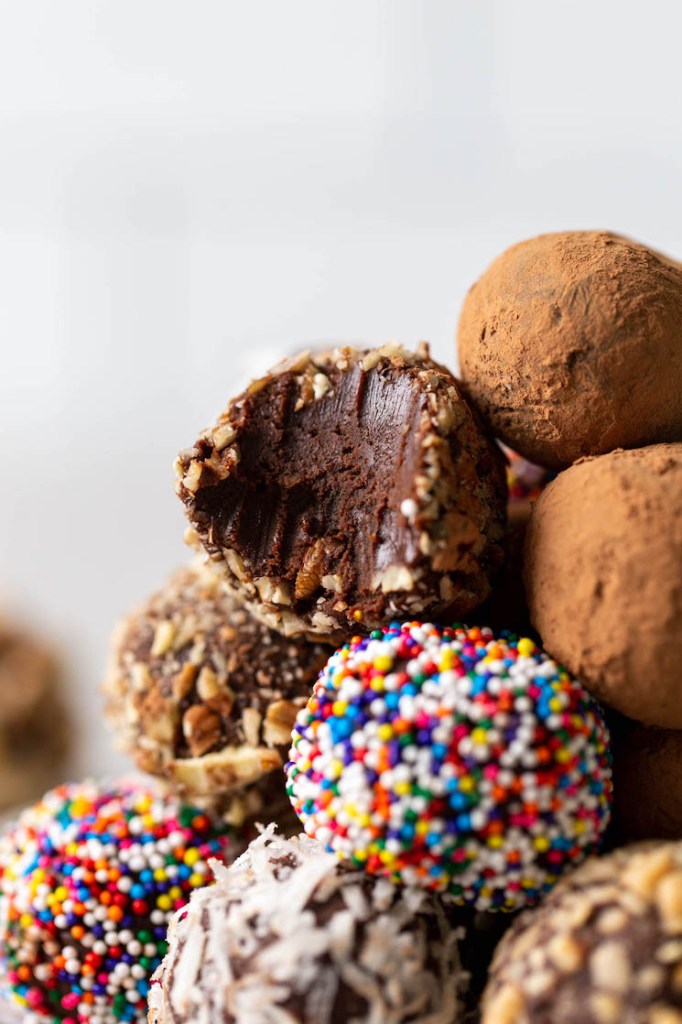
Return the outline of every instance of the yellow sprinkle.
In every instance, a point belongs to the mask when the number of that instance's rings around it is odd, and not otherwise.
[[[363,617],[363,615],[362,610],[358,609],[355,609],[352,614],[352,618],[356,621],[362,621]]]
[[[550,844],[548,838],[543,836],[539,836],[534,839],[533,844],[536,850],[543,852],[549,849]]]
[[[451,669],[455,663],[455,653],[450,648],[446,648],[442,651],[438,667],[440,671],[447,671]]]
[[[63,886],[58,886],[54,891],[54,896],[55,900],[61,903],[68,898],[68,890]]]
[[[339,778],[341,774],[343,769],[343,765],[341,761],[337,759],[330,761],[328,770],[331,778]]]
[[[377,736],[382,740],[388,740],[392,738],[393,734],[393,728],[389,723],[385,723],[380,725],[377,729]]]
[[[562,701],[557,697],[553,697],[548,702],[548,706],[552,712],[560,712],[562,709]]]
[[[392,863],[395,859],[395,855],[388,850],[384,850],[379,854],[379,858],[382,863],[388,865]]]
[[[335,716],[343,716],[347,710],[348,706],[347,702],[338,700],[333,703],[332,707],[332,711]]]
[[[572,755],[570,751],[565,749],[561,749],[555,752],[555,757],[556,761],[562,764],[568,763],[571,759]]]
[[[379,692],[383,691],[384,689],[385,680],[383,675],[372,678],[370,682],[370,686],[372,690]]]
[[[574,832],[581,835],[585,830],[585,822],[581,820],[576,820],[574,823]]]
[[[519,655],[523,657],[529,657],[535,652],[535,645],[533,641],[525,636],[519,639],[517,646],[517,650]]]
[[[487,843],[488,846],[495,849],[502,847],[504,843],[504,837],[500,836],[493,835],[488,838]]]
[[[486,743],[487,738],[487,734],[485,729],[479,728],[473,728],[471,735],[471,739],[474,744],[482,744]]]
[[[400,796],[406,796],[411,794],[411,783],[406,781],[398,782],[393,786],[395,793]]]
[[[471,792],[474,788],[474,780],[469,776],[464,776],[458,780],[458,788],[463,792]]]
[[[429,831],[429,821],[418,820],[416,824],[416,831],[418,835],[426,835]]]
[[[182,889],[178,886],[174,886],[169,889],[168,895],[172,901],[176,901],[182,898]]]
[[[194,873],[189,878],[190,887],[195,888],[201,887],[206,884],[206,880],[205,875]]]
[[[162,894],[157,897],[157,907],[160,909],[165,911],[170,910],[172,906],[172,902],[168,894]]]
[[[162,882],[166,880],[166,873],[164,869],[156,869],[154,872],[154,879],[158,882]]]
[[[200,857],[199,851],[195,848],[190,848],[185,854],[183,859],[185,864],[190,867],[194,865],[199,861]]]
[[[373,666],[382,673],[389,671],[393,666],[393,659],[390,655],[380,654],[374,658]]]
[[[367,850],[363,849],[359,849],[354,852],[354,858],[361,862],[365,862],[368,858],[368,854]]]

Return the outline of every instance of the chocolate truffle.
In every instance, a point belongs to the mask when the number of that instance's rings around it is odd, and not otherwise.
[[[149,979],[166,952],[166,930],[173,912],[185,905],[192,891],[208,882],[207,858],[231,858],[245,847],[236,834],[215,825],[208,817],[146,786],[126,781],[101,786],[92,782],[63,785],[46,794],[38,804],[23,813],[14,827],[0,839],[0,953],[11,998],[41,1019],[68,1024],[140,1024],[145,1020]]]
[[[62,672],[56,656],[38,639],[0,616],[0,808],[16,807],[37,796],[54,781],[65,761],[68,750],[69,728],[62,683]]]
[[[614,823],[617,834],[622,839],[682,839],[682,731],[661,729],[619,718],[611,727],[614,783]]]
[[[666,728],[682,728],[682,688],[679,671],[682,657],[682,444],[663,444],[630,451],[619,451],[578,463],[557,477],[536,501],[528,531],[525,564],[525,582],[531,618],[547,650],[581,680],[600,699],[629,717]]]
[[[284,764],[297,711],[305,705],[315,678],[331,652],[323,645],[283,637],[253,617],[230,596],[212,569],[198,561],[175,572],[156,595],[125,618],[115,633],[110,664],[104,686],[107,699],[107,716],[123,749],[133,757],[139,769],[168,779],[182,794],[193,800],[227,802],[234,817],[241,792]],[[252,800],[249,813],[255,813]]]
[[[369,873],[444,893],[453,903],[474,905],[479,910],[512,910],[537,901],[565,870],[595,850],[608,823],[611,788],[607,730],[598,708],[583,688],[529,640],[478,628],[447,628],[413,622],[374,632],[369,639],[356,638],[331,657],[295,727],[288,770],[290,797],[307,833]]]
[[[286,841],[269,830],[251,844],[248,850],[230,869],[216,868],[216,885],[195,895],[185,911],[175,916],[169,931],[169,951],[151,985],[149,1024],[181,1024],[208,1020],[213,1024],[357,1024],[361,1021],[373,1024],[455,1024],[460,1019],[460,994],[465,982],[458,951],[458,933],[451,928],[438,901],[425,893],[399,890],[384,880],[370,880],[360,871],[346,869],[317,843],[305,837]]]
[[[682,1024],[682,843],[661,843],[619,849],[607,857],[588,861],[560,883],[537,910],[523,913],[506,935],[496,952],[483,1002],[482,1024]]]
[[[490,589],[490,579],[501,561],[506,492],[503,463],[497,447],[486,437],[449,371],[431,360],[425,346],[412,355],[394,344],[366,352],[344,347],[329,353],[305,353],[278,366],[232,402],[214,426],[177,459],[178,490],[196,534],[216,564],[221,565],[228,588],[265,622],[286,635],[306,634],[342,640],[349,634],[367,632],[394,617],[465,615],[484,600]]]
[[[544,235],[521,243],[505,251],[470,290],[463,306],[458,333],[460,368],[465,387],[496,434],[527,458],[548,467],[563,468],[584,455],[602,454],[619,447],[635,447],[661,441],[682,441],[682,266],[637,243],[610,233],[577,231]]]

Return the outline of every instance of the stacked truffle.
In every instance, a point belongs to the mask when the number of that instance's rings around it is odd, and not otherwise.
[[[511,919],[522,909],[495,957],[483,1003],[485,1024],[673,1024],[682,1021],[682,856],[678,843],[600,854],[611,815],[611,733],[616,755],[615,800],[621,834],[679,837],[679,794],[669,792],[682,763],[682,712],[675,688],[682,649],[682,269],[640,246],[601,232],[555,235],[524,243],[502,257],[472,289],[460,325],[461,385],[422,345],[412,354],[393,344],[369,351],[342,348],[287,360],[238,396],[213,426],[177,458],[177,490],[190,520],[189,542],[207,557],[175,573],[117,632],[105,687],[108,716],[120,743],[139,767],[163,781],[159,822],[172,821],[180,799],[207,809],[191,811],[190,835],[176,842],[176,825],[155,837],[155,815],[138,814],[139,787],[49,797],[14,833],[1,857],[11,900],[5,900],[4,949],[23,1004],[76,1024],[140,1020],[149,971],[157,967],[149,1003],[150,1024],[457,1024],[467,1016],[486,955],[480,950],[482,919]],[[271,823],[232,866],[254,820]],[[210,865],[217,884],[197,889],[208,878],[206,828],[219,860]],[[658,783],[655,797],[632,808],[636,786]],[[169,910],[175,908],[166,958],[159,964]],[[23,865],[26,830],[36,849]]]
[[[682,837],[682,808],[677,783],[682,762],[682,711],[678,678],[682,649],[682,381],[682,266],[638,244],[605,232],[576,232],[544,236],[519,244],[501,255],[471,290],[464,305],[459,330],[459,352],[464,384],[494,432],[521,455],[561,472],[536,500],[526,542],[524,573],[531,620],[548,651],[577,676],[612,712],[617,825],[624,837]]]
[[[495,433],[522,455],[560,473],[537,498],[530,519],[524,557],[524,576],[531,620],[548,652],[565,664],[608,709],[614,753],[615,843],[629,838],[658,840],[643,850],[625,847],[603,861],[593,861],[559,884],[539,911],[522,916],[496,957],[485,1002],[484,1021],[497,1024],[682,1021],[682,931],[679,845],[661,840],[682,838],[682,802],[678,791],[682,759],[682,708],[678,682],[682,637],[682,266],[642,246],[607,233],[578,232],[545,236],[518,245],[502,255],[470,291],[460,320],[459,349],[464,384]]]

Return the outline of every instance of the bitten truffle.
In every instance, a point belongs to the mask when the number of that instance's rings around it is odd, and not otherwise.
[[[425,347],[413,354],[391,344],[369,352],[344,348],[328,353],[306,353],[279,366],[233,401],[215,425],[177,459],[178,491],[196,535],[216,564],[221,565],[227,586],[262,620],[285,635],[307,634],[342,640],[349,634],[367,632],[394,617],[465,615],[484,600],[490,589],[490,580],[501,561],[506,495],[503,462],[497,447],[486,437],[449,371],[431,360]]]
[[[583,688],[528,639],[484,629],[448,628],[414,622],[393,625],[365,640],[356,638],[336,652],[321,675],[305,710],[299,714],[292,739],[288,792],[307,833],[370,874],[386,875],[397,882],[442,892],[450,901],[484,910],[513,910],[537,901],[567,869],[595,850],[609,820],[611,785],[607,730],[598,708]]]
[[[123,749],[133,757],[139,769],[166,778],[187,798],[228,803],[233,818],[242,792],[284,764],[297,711],[305,705],[314,681],[331,652],[325,645],[284,638],[253,617],[230,596],[211,568],[197,561],[175,572],[159,592],[124,619],[115,633],[111,659],[104,687],[107,699],[107,716]],[[247,801],[251,816],[254,812],[253,800]]]
[[[682,266],[639,244],[608,232],[578,231],[545,235],[517,244],[503,253],[470,290],[463,307],[457,332],[462,382],[495,433],[531,461],[560,470],[581,457],[663,441],[682,441]]]
[[[186,910],[175,917],[169,931],[169,951],[151,985],[149,1024],[181,1024],[205,1020],[217,1024],[357,1024],[361,1021],[370,1024],[453,1024],[462,1019],[460,996],[466,980],[459,960],[458,933],[451,929],[437,900],[425,893],[398,890],[385,880],[370,880],[360,871],[346,869],[318,844],[304,836],[287,842],[267,830],[230,869],[216,868],[216,885],[197,894]]]
[[[57,658],[42,642],[0,616],[0,807],[16,807],[37,796],[48,786],[54,783],[67,757],[69,748],[69,723],[63,688],[62,671]]]
[[[682,629],[682,444],[668,444],[627,451],[618,451],[576,464],[555,479],[535,502],[526,544],[525,581],[531,619],[547,650],[581,680],[598,698],[629,717],[665,728],[682,728]]]
[[[682,843],[661,843],[620,849],[607,857],[591,860],[564,879],[537,910],[524,913],[512,926],[496,951],[483,1003],[482,1024],[682,1024]]]

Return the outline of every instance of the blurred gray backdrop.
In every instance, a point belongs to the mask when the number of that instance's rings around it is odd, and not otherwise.
[[[430,340],[438,358],[454,363],[453,332],[464,291],[499,250],[522,237],[557,228],[610,227],[681,256],[680,187],[682,164],[680,40],[682,9],[672,3],[412,0],[317,0],[214,2],[163,0],[3,0],[0,4],[0,593],[55,637],[70,660],[69,684],[80,722],[74,772],[110,770],[119,764],[104,733],[98,689],[112,623],[184,558],[182,508],[173,493],[171,467],[175,451],[189,444],[243,381],[284,351],[318,340]]]

